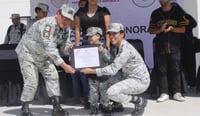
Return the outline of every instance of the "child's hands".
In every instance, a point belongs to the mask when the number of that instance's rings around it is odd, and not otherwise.
[[[73,47],[73,45],[71,43],[68,48],[68,52],[70,52]]]
[[[98,48],[99,52],[102,52],[104,48],[101,44]]]

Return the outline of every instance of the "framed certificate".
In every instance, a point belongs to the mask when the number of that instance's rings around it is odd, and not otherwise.
[[[99,52],[98,49],[99,45],[87,45],[85,46],[73,47],[71,52],[70,53],[70,61],[71,65],[75,70],[79,70],[83,68],[97,68],[102,66],[102,59],[100,55],[99,56]]]

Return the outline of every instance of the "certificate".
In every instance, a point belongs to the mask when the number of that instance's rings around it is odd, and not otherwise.
[[[70,60],[71,66],[77,70],[79,70],[83,68],[97,68],[102,66],[102,59],[99,54],[98,47],[100,45],[86,45],[88,46],[83,46],[75,47],[73,48],[70,54]]]

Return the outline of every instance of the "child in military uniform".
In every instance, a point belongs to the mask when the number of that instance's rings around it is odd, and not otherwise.
[[[102,106],[105,102],[108,103],[109,101],[110,100],[105,97],[108,96],[104,94],[106,94],[107,87],[105,85],[107,79],[108,81],[108,77],[106,76],[104,76],[100,78],[95,75],[87,75],[88,79],[89,79],[90,89],[90,96],[91,110],[91,114],[98,114],[99,110],[99,101]],[[95,27],[91,27],[87,29],[87,34],[85,35],[88,39],[88,42],[92,45],[99,45],[99,52],[102,58],[103,62],[103,66],[109,65],[108,64],[109,61],[110,63],[110,54],[108,50],[106,49],[105,49],[100,40],[103,34],[101,28]]]

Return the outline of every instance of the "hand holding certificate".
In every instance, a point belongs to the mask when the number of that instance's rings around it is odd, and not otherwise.
[[[79,70],[83,68],[94,68],[101,67],[102,62],[101,58],[99,54],[98,47],[100,46],[96,45],[87,45],[89,46],[84,46],[74,47],[71,52],[70,57],[71,55],[71,59],[70,62],[72,66],[73,67],[77,70]]]

